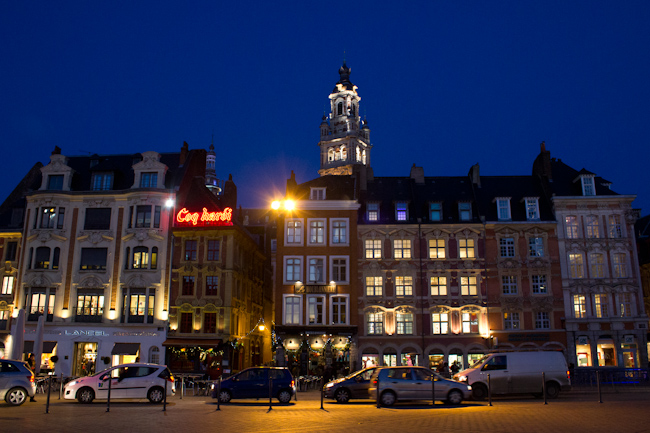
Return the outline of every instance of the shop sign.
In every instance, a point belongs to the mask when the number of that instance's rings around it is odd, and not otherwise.
[[[109,334],[102,330],[75,330],[71,331],[65,330],[64,335],[69,336],[96,336],[100,337],[105,336],[109,336]]]
[[[301,286],[295,285],[295,294],[314,293],[336,293],[336,286],[332,285],[299,285]]]
[[[579,336],[578,339],[578,345],[587,345],[589,344],[589,340],[587,336]]]
[[[190,224],[194,226],[201,226],[228,225],[232,225],[232,208],[228,207],[221,212],[210,212],[204,207],[201,212],[191,212],[184,208],[179,211],[176,216],[176,222],[183,224]]]
[[[625,335],[624,338],[624,343],[627,344],[634,344],[635,342],[635,336],[633,335]]]

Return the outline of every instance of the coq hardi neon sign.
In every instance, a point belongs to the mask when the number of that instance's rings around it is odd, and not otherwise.
[[[210,212],[205,208],[203,208],[202,212],[191,212],[184,208],[179,211],[176,216],[176,221],[179,223],[190,223],[194,226],[201,225],[228,225],[232,223],[232,208],[228,207],[221,212]]]

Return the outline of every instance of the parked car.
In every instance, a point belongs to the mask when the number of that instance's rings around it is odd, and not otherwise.
[[[345,377],[328,382],[324,387],[324,398],[334,399],[340,403],[346,403],[351,399],[365,399],[369,398],[368,391],[370,384],[370,379],[372,375],[379,367],[370,367],[355,372]]]
[[[0,359],[0,399],[4,399],[8,403],[15,406],[21,405],[26,401],[27,397],[34,397],[36,389],[34,374],[28,366],[26,362],[15,360]]]
[[[288,403],[295,393],[295,382],[293,377],[287,368],[279,367],[253,367],[244,370],[222,381],[219,390],[216,384],[213,385],[212,398],[219,398],[221,403],[227,403],[233,399],[256,398],[269,398],[269,394],[275,397],[282,403]],[[269,375],[272,380],[272,390],[269,392]]]
[[[370,387],[368,388],[369,398],[377,399],[377,391],[379,387],[379,403],[384,406],[392,406],[396,401],[413,400],[431,400],[433,391],[435,389],[435,400],[440,400],[452,405],[459,405],[463,400],[471,397],[471,386],[460,382],[447,379],[424,367],[411,367],[403,366],[399,367],[381,367],[372,374]],[[434,382],[432,385],[432,377]]]
[[[134,399],[147,398],[153,403],[161,403],[165,395],[165,381],[168,396],[175,394],[175,384],[173,375],[167,367],[163,365],[140,363],[132,363],[115,366],[90,376],[78,378],[66,384],[64,390],[64,398],[70,400],[76,399],[81,403],[90,403],[95,399],[108,399],[109,382],[110,380],[110,399],[130,398]]]
[[[474,398],[478,400],[485,399],[488,393],[488,373],[490,377],[490,390],[493,395],[531,393],[538,397],[543,397],[543,389],[542,372],[544,375],[547,398],[556,398],[561,390],[565,391],[571,388],[570,376],[565,357],[561,352],[553,351],[532,351],[530,352],[515,352],[493,353],[486,355],[477,361],[469,368],[455,374],[454,379],[467,383],[472,386]]]

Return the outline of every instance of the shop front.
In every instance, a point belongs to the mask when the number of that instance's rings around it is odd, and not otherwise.
[[[217,379],[224,373],[230,373],[230,358],[232,345],[227,344],[223,344],[221,339],[199,339],[169,338],[163,344],[166,351],[166,362],[171,371],[178,374],[189,374],[204,375],[210,379]],[[232,356],[236,358],[238,356],[233,349]]]
[[[284,355],[286,366],[290,368],[293,374],[299,376],[306,376],[310,375],[321,376],[326,370],[336,377],[348,374],[352,371],[351,358],[351,335],[319,333],[285,334],[283,337],[280,333],[276,343],[276,356],[279,349]]]

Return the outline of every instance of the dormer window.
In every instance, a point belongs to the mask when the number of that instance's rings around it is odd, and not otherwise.
[[[459,219],[462,221],[470,221],[472,212],[471,209],[471,203],[467,202],[461,202],[458,204],[459,214]]]
[[[594,180],[594,176],[583,175],[581,176],[582,188],[583,196],[592,196],[596,195],[595,190]]]
[[[511,218],[510,197],[505,198],[496,198],[497,207],[498,215],[498,220],[510,220]]]
[[[370,221],[378,221],[379,219],[379,204],[377,203],[367,203],[367,220]]]
[[[156,188],[157,186],[158,173],[156,172],[143,172],[141,175],[140,183],[140,187],[143,188]]]
[[[527,220],[539,220],[540,218],[538,202],[538,198],[526,198],[525,200],[526,214]]]
[[[442,219],[442,203],[438,202],[434,202],[436,203],[430,203],[429,206],[429,217],[430,221],[441,221]]]
[[[112,190],[113,180],[113,173],[107,172],[103,173],[99,172],[93,174],[92,185],[91,189],[95,191],[108,190]]]
[[[399,221],[407,221],[408,219],[408,206],[406,202],[397,202],[395,205],[396,216],[396,220]]]
[[[62,175],[49,175],[48,178],[47,189],[50,190],[63,190],[63,185],[64,175],[60,174]]]
[[[310,196],[310,200],[325,200],[326,198],[326,188],[316,188],[312,187],[311,189]]]

